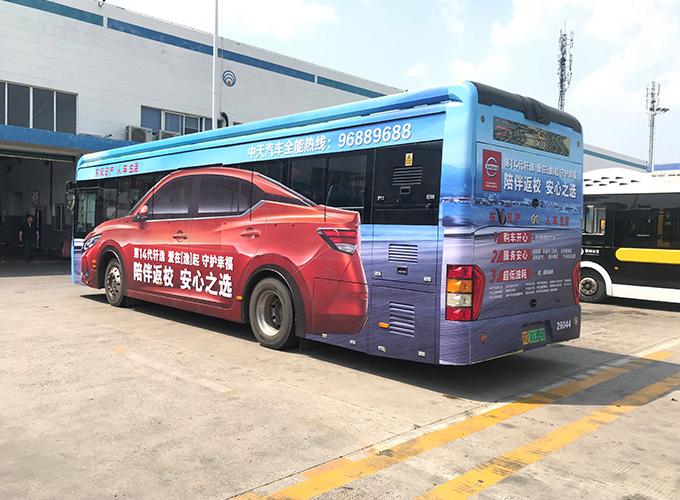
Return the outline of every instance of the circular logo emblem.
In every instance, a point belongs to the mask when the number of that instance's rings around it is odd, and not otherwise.
[[[236,83],[236,76],[234,72],[230,70],[225,70],[222,74],[222,80],[227,87],[233,87]]]
[[[489,177],[494,177],[498,175],[499,171],[499,166],[497,161],[495,157],[489,156],[484,166],[486,173]]]

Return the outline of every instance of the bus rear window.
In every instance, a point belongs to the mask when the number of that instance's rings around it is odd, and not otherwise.
[[[570,152],[570,141],[569,137],[558,134],[502,118],[494,117],[493,139],[496,140],[529,148],[547,152],[564,156],[569,156]]]

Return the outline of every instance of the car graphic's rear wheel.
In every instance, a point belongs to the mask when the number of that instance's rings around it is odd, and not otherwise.
[[[253,333],[262,346],[274,349],[281,349],[292,345],[296,340],[294,332],[294,312],[292,296],[287,286],[281,281],[275,278],[266,278],[256,284],[249,300],[249,319]]]
[[[587,269],[583,269],[581,272],[581,277],[579,286],[580,300],[584,302],[593,303],[601,302],[604,298],[606,294],[606,284],[598,272]]]
[[[106,268],[104,279],[104,287],[107,300],[110,304],[116,307],[123,307],[126,305],[125,288],[125,279],[122,267],[118,259],[114,257],[109,262]]]

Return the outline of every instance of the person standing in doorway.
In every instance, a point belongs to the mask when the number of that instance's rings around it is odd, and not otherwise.
[[[34,217],[29,214],[26,219],[19,232],[19,244],[23,243],[26,261],[30,261],[33,259],[33,255],[38,242],[39,232],[34,223]]]

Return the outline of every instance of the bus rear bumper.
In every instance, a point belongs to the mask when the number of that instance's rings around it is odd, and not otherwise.
[[[551,344],[579,338],[581,326],[581,306],[575,305],[533,313],[493,318],[458,324],[467,326],[463,329],[443,328],[440,346],[440,363],[460,365],[472,364],[520,352],[531,350]],[[457,343],[448,337],[458,337]],[[467,343],[462,339],[467,336]]]

